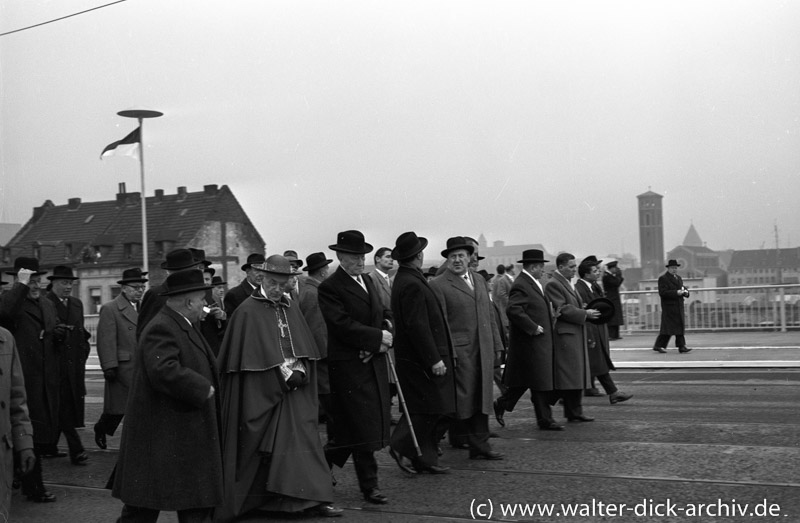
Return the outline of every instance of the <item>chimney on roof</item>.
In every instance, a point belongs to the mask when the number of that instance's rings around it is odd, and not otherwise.
[[[179,201],[181,201],[185,199],[187,195],[187,190],[186,186],[180,186],[177,188],[178,200]]]
[[[32,221],[35,222],[39,220],[44,214],[47,209],[54,206],[53,202],[49,199],[44,202],[42,206],[33,208],[33,212]]]
[[[164,191],[163,189],[156,189],[155,192],[155,202],[159,202],[163,201]]]
[[[217,194],[218,190],[218,185],[214,184],[210,184],[212,185],[205,185],[204,188],[204,192],[206,196],[212,196]]]
[[[119,189],[119,193],[124,194],[126,193],[126,186],[125,182],[120,182],[118,185]]]
[[[80,207],[81,203],[81,198],[72,198],[68,199],[68,209],[72,210],[77,209]]]

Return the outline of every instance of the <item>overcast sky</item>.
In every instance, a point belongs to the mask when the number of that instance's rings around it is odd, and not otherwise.
[[[147,195],[159,188],[172,195],[180,185],[197,192],[206,184],[228,184],[265,240],[269,254],[294,247],[304,257],[335,242],[337,231],[360,228],[374,246],[392,245],[399,234],[410,229],[432,240],[425,262],[437,262],[447,236],[484,234],[489,242],[541,243],[549,250],[604,255],[624,251],[639,255],[636,196],[650,189],[664,196],[665,250],[680,244],[692,222],[710,249],[774,248],[777,223],[781,247],[800,246],[800,30],[800,1],[588,1],[584,2],[356,1],[317,2],[132,0],[0,37],[0,222],[24,223],[47,198],[60,206],[73,196],[89,201],[114,199],[120,181],[132,192],[139,190],[139,162],[122,156],[99,160],[101,148],[133,131],[136,122],[115,115],[122,109],[149,108],[166,114],[144,124]],[[111,0],[3,0],[0,4],[0,34],[96,7]]]

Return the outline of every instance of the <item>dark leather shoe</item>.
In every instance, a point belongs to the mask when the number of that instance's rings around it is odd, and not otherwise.
[[[552,424],[540,426],[539,428],[540,430],[557,431],[563,431],[564,427],[560,425],[553,423]]]
[[[450,468],[436,465],[424,466],[417,465],[419,466],[415,466],[415,470],[417,473],[440,474],[450,474]]]
[[[496,420],[501,427],[505,427],[504,414],[505,411],[503,407],[499,405],[498,401],[496,399],[493,403],[494,412]]]
[[[593,388],[587,389],[584,392],[584,396],[594,397],[601,396],[605,395],[605,394],[595,387],[591,387]]]
[[[666,348],[660,347],[654,347],[652,350],[662,354],[667,352]]]
[[[384,495],[376,488],[363,492],[364,499],[368,502],[375,504],[388,504],[388,498]]]
[[[568,421],[573,422],[573,421],[582,422],[591,422],[595,419],[587,416],[581,415],[580,416],[576,416],[568,418]]]
[[[82,452],[78,454],[70,457],[71,463],[74,465],[85,466],[86,464],[85,462],[89,459],[88,455],[84,452]]]
[[[107,445],[106,434],[98,430],[97,425],[94,425],[94,438],[97,445],[100,449],[107,450]]]
[[[617,391],[609,396],[609,400],[612,405],[617,403],[626,401],[632,398],[632,394],[628,394],[623,392]]]
[[[412,466],[403,462],[403,457],[390,447],[389,452],[390,456],[394,459],[400,469],[404,472],[411,474],[415,474],[416,472],[412,467]]]
[[[691,351],[692,349],[685,346],[681,347],[678,350],[679,353],[687,353]]]
[[[311,516],[312,515],[319,517],[341,517],[343,514],[343,509],[335,507],[331,504],[321,504],[314,508],[309,511]]]
[[[27,498],[30,501],[41,503],[56,502],[56,496],[48,491],[44,490],[34,495],[28,495]]]
[[[470,452],[469,458],[475,460],[481,459],[490,460],[504,460],[504,454],[494,451],[487,451],[485,452]]]

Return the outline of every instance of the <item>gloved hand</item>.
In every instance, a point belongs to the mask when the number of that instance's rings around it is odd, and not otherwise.
[[[306,378],[305,374],[299,371],[295,370],[286,382],[290,390],[293,390],[303,386],[306,384]]]
[[[114,367],[112,368],[104,369],[103,372],[104,377],[106,381],[112,382],[116,381],[116,380],[118,376],[118,367]]]
[[[66,336],[67,330],[67,326],[63,324],[58,324],[54,329],[53,333],[56,340],[63,340]]]

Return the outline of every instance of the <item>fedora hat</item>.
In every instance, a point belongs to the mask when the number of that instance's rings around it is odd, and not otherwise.
[[[32,276],[42,275],[47,273],[47,271],[39,271],[39,261],[37,258],[29,257],[17,257],[14,262],[14,267],[13,271],[7,271],[6,274],[9,275],[16,276],[20,269],[25,269],[33,271]]]
[[[227,282],[222,280],[223,279],[219,276],[213,276],[212,279],[212,283],[211,285],[217,287],[215,286],[223,285],[227,284]]]
[[[194,267],[200,263],[193,255],[192,250],[185,248],[178,248],[167,253],[165,261],[160,264],[161,268],[166,270],[175,271]]]
[[[261,271],[272,274],[290,276],[296,275],[297,273],[292,266],[289,260],[283,256],[275,254],[269,257],[261,264],[252,264],[252,268]]]
[[[537,249],[528,249],[523,251],[522,258],[516,262],[522,264],[527,263],[545,263],[550,260],[544,259],[544,251]]]
[[[596,319],[587,319],[587,321],[596,324],[604,324],[609,322],[614,315],[615,311],[615,306],[608,298],[600,297],[591,301],[586,305],[585,309],[597,309],[600,313],[600,317]]]
[[[253,253],[247,256],[247,262],[240,267],[244,271],[248,270],[253,264],[263,264],[265,261],[265,255],[258,253]]]
[[[73,272],[71,267],[66,266],[62,265],[54,266],[52,275],[48,276],[47,279],[51,281],[58,279],[74,280],[78,280],[79,278],[74,276]]]
[[[674,259],[670,259],[667,264],[666,267],[671,267],[673,266],[678,267],[682,266]]]
[[[337,243],[333,245],[329,245],[329,249],[339,252],[354,254],[365,254],[371,252],[374,247],[370,244],[365,242],[364,235],[360,231],[354,230],[340,232],[337,236]]]
[[[474,245],[468,242],[463,236],[458,236],[449,238],[446,243],[446,250],[441,251],[441,255],[446,258],[447,258],[450,252],[454,250],[462,249],[467,250],[469,255],[472,255],[474,251]]]
[[[116,282],[121,285],[125,285],[131,283],[144,283],[149,280],[143,277],[149,273],[143,271],[139,268],[131,268],[123,271],[122,275],[122,279]]]
[[[204,273],[208,273],[213,277],[216,272],[216,271],[214,268],[210,267],[205,267],[203,270]]]
[[[482,269],[477,271],[477,273],[484,277],[484,278],[487,282],[492,279],[495,275],[493,274],[487,273],[489,272],[484,269]]]
[[[612,261],[611,261],[606,264],[606,267],[609,268],[617,267],[618,265],[618,261],[616,260]]]
[[[195,269],[187,269],[183,270],[179,270],[170,274],[164,282],[164,288],[167,289],[159,294],[162,296],[171,296],[196,291],[212,289],[212,285],[206,285],[203,278],[203,273]]]
[[[428,268],[428,270],[423,274],[427,277],[435,277],[437,274],[439,267],[437,266],[432,266]]]
[[[283,254],[284,257],[288,259],[291,264],[294,268],[298,269],[304,265],[303,260],[299,259],[296,251],[292,250],[286,250]]]
[[[391,252],[391,257],[395,260],[402,260],[410,258],[416,255],[423,250],[428,244],[428,240],[423,237],[419,237],[413,232],[406,232],[397,237],[395,248]]]
[[[590,255],[582,260],[580,263],[582,265],[597,265],[601,264],[603,260],[598,260],[596,256],[594,255]]]
[[[325,254],[321,252],[316,252],[318,253],[313,253],[306,257],[306,267],[302,270],[310,273],[320,269],[328,265],[334,261],[326,258]]]
[[[202,263],[207,267],[211,265],[213,262],[206,260],[205,253],[204,249],[189,248],[197,264]]]

